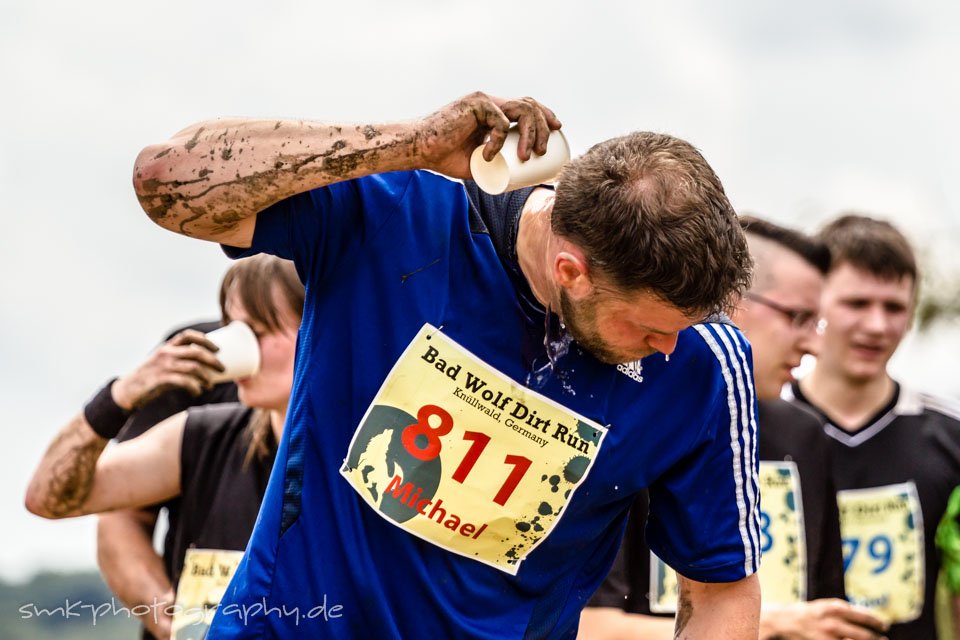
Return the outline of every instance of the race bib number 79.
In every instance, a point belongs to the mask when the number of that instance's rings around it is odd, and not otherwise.
[[[916,488],[912,481],[900,484],[864,489],[838,491],[838,499],[843,545],[846,594],[851,602],[869,608],[889,622],[906,622],[917,618],[922,610],[924,598],[924,548],[922,514]]]
[[[424,325],[395,365],[369,407],[353,437],[341,474],[379,515],[409,533],[457,554],[478,560],[514,575],[530,552],[550,534],[574,492],[590,471],[606,431],[602,426],[517,383],[490,366],[430,325]]]

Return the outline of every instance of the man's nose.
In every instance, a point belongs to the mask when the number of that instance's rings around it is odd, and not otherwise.
[[[821,326],[825,326],[823,319],[817,321],[811,322],[804,326],[796,329],[794,347],[804,355],[808,354],[817,355],[822,333]]]
[[[888,318],[883,308],[879,305],[871,305],[864,313],[862,324],[865,330],[874,333],[882,333],[886,331],[888,324]]]
[[[650,347],[666,355],[670,355],[675,350],[678,339],[678,333],[673,333],[669,334],[654,334],[647,340]]]

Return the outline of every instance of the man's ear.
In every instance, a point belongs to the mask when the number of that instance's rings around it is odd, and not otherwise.
[[[585,256],[579,251],[561,251],[556,254],[554,261],[553,275],[556,282],[559,286],[566,290],[571,299],[578,300],[584,299],[593,292],[593,286]]]

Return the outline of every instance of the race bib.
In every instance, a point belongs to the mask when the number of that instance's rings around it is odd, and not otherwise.
[[[525,557],[550,534],[575,491],[590,472],[606,430],[602,426],[517,383],[479,359],[428,323],[422,328],[394,366],[366,412],[353,437],[341,474],[379,515],[409,533],[459,555],[470,557],[515,576]]]
[[[807,570],[806,562],[807,554],[798,469],[795,463],[784,461],[760,461],[759,466],[759,482],[762,508],[760,512],[760,540],[762,559],[759,575],[763,606],[792,604],[806,600]],[[677,573],[651,552],[650,607],[653,613],[675,613],[678,594]]]
[[[176,640],[202,640],[211,624],[217,608],[243,556],[243,552],[205,549],[187,549],[185,556],[185,561],[177,589],[171,636]]]
[[[846,594],[851,602],[868,608],[891,623],[912,621],[920,615],[924,598],[924,547],[922,515],[915,485],[911,482],[866,489],[838,491],[838,497],[843,545]]]

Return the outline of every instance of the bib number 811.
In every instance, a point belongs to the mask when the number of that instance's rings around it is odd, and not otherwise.
[[[432,404],[428,404],[421,407],[417,413],[417,422],[404,428],[401,435],[401,441],[405,449],[414,457],[423,461],[429,461],[439,456],[442,448],[441,438],[449,434],[454,425],[452,416],[443,408]],[[462,485],[491,439],[488,435],[481,432],[465,431],[462,438],[471,443],[469,449],[453,474],[453,479]],[[514,467],[493,499],[496,504],[504,506],[533,462],[524,456],[505,455],[504,464]],[[439,424],[435,427],[429,422],[432,417],[439,418]]]

